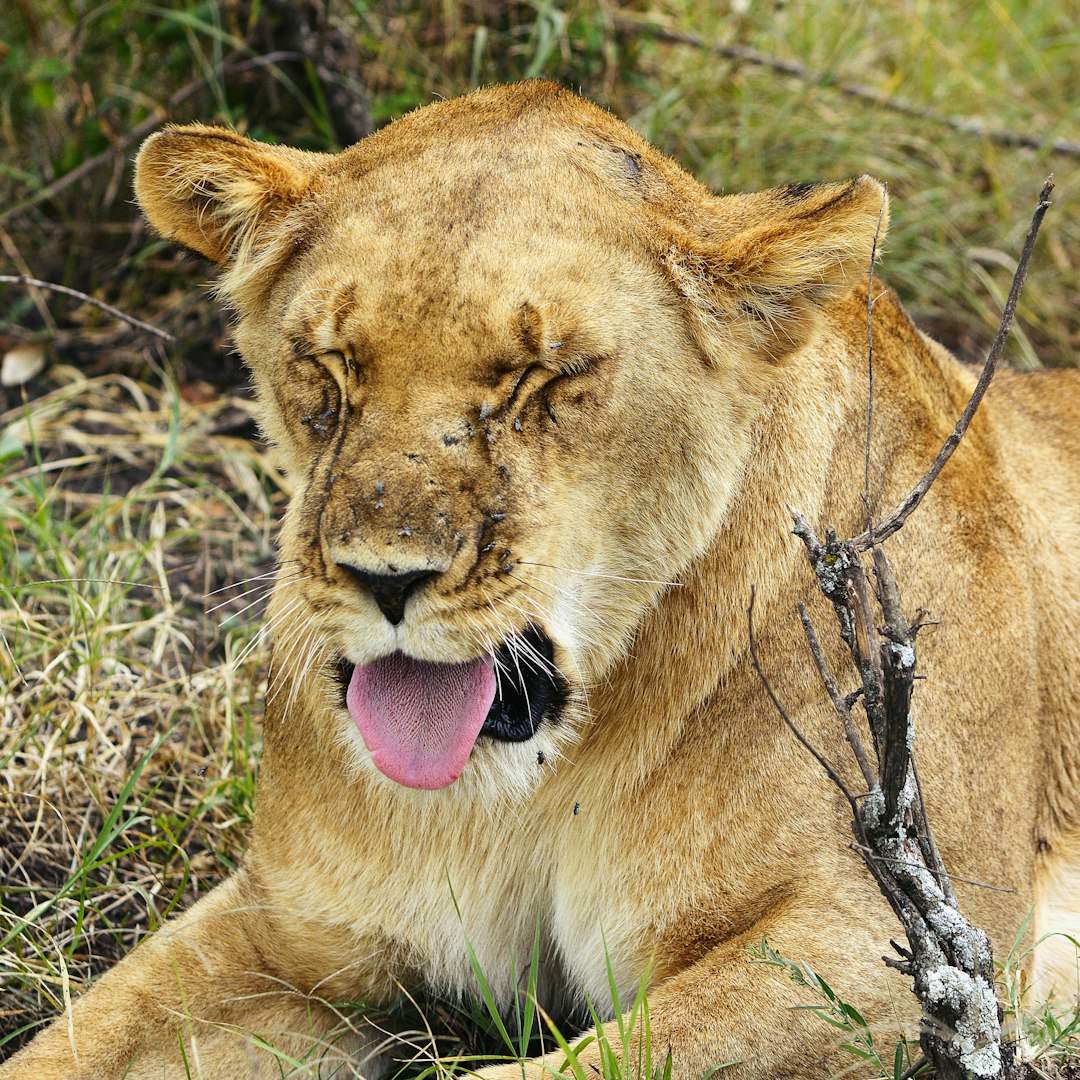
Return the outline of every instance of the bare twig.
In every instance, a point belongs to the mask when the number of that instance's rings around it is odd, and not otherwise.
[[[929,1064],[928,1060],[925,1056],[921,1056],[901,1075],[900,1080],[913,1080],[917,1073]]]
[[[854,795],[848,788],[833,765],[813,746],[794,722],[775,693],[760,664],[753,625],[753,613],[756,594],[756,588],[752,585],[749,605],[747,609],[750,656],[752,664],[766,692],[782,719],[798,740],[816,759],[835,785],[845,796],[853,810],[857,812],[857,801]]]
[[[151,116],[128,132],[105,150],[84,160],[76,167],[35,192],[29,197],[0,213],[0,223],[57,195],[103,165],[108,163],[137,143],[163,122],[174,109],[206,87],[211,79],[208,75],[191,82],[174,93],[162,107],[155,109]]]
[[[909,739],[911,693],[915,671],[914,630],[903,615],[894,574],[882,548],[876,545],[871,549],[878,582],[877,594],[884,621],[882,629],[885,641],[880,647],[882,670],[883,697],[881,754],[883,759],[881,769],[883,791],[887,818],[893,819],[898,812],[902,791],[908,778],[910,759]]]
[[[172,335],[95,298],[84,293],[66,286],[20,275],[0,275],[0,285],[17,285],[44,289],[72,297],[89,304],[137,328],[170,342],[175,339]]]
[[[877,782],[870,764],[850,711],[850,706],[847,701],[841,694],[828,667],[815,630],[805,604],[800,602],[797,606],[817,671],[842,723],[846,738],[853,752],[868,789],[872,789]]]
[[[1016,890],[1010,887],[996,886],[987,883],[937,870],[931,868],[927,868],[932,873],[944,879],[955,881],[990,891],[1007,894],[1014,894]],[[902,860],[883,856],[875,855],[871,849],[855,844],[854,849],[860,853],[887,863],[895,863],[912,867],[922,867],[922,863],[912,860]]]
[[[957,899],[951,885],[951,877],[948,873],[936,844],[927,814],[917,763],[912,755],[910,761],[916,796],[912,801],[911,810],[917,844],[928,867],[939,876],[946,899],[953,906],[957,906]]]
[[[874,527],[851,539],[850,543],[859,550],[865,550],[874,544],[882,542],[898,530],[910,514],[920,503],[964,436],[995,373],[1004,343],[1010,331],[1016,307],[1024,285],[1030,260],[1041,224],[1049,205],[1054,183],[1051,176],[1044,183],[1023,247],[997,333],[988,354],[978,382],[954,430],[946,440],[931,466],[898,507]]]
[[[986,139],[1002,146],[1043,150],[1080,159],[1080,143],[1062,138],[1050,138],[1019,133],[991,127],[978,118],[948,116],[901,98],[891,97],[870,86],[836,79],[829,75],[813,71],[799,62],[782,59],[742,45],[711,41],[689,32],[620,14],[614,21],[619,28],[630,33],[643,34],[668,43],[681,44],[708,51],[734,61],[759,67],[821,87],[831,89],[842,95],[869,103],[875,107],[952,129],[963,134]]]
[[[948,874],[932,841],[910,750],[914,735],[909,705],[915,666],[914,640],[918,627],[905,620],[891,568],[880,546],[871,547],[878,578],[877,597],[884,623],[879,635],[870,606],[870,593],[860,551],[831,532],[822,545],[802,516],[796,515],[795,532],[802,538],[821,589],[833,605],[843,637],[863,687],[861,699],[874,742],[878,768],[865,798],[853,799],[837,777],[837,769],[802,736],[762,674],[750,622],[750,659],[770,698],[786,723],[852,804],[855,847],[903,925],[910,944],[909,960],[886,962],[912,977],[927,1020],[919,1037],[923,1050],[944,1080],[967,1080],[971,1075],[989,1080],[1002,1074],[1000,1015],[993,993],[993,962],[988,938],[960,914]],[[829,693],[853,750],[862,746],[846,703],[834,686]],[[825,667],[815,637],[810,642],[820,674]],[[970,1044],[953,1036],[958,1029],[973,1038]],[[862,770],[866,756],[855,751]],[[800,607],[805,629],[810,620]]]
[[[881,758],[887,733],[884,698],[885,692],[885,671],[880,641],[870,601],[866,578],[857,552],[832,534],[829,537],[829,550],[843,550],[845,558],[845,579],[847,590],[847,604],[852,615],[855,647],[852,653],[863,684],[862,704],[866,713],[876,753]]]

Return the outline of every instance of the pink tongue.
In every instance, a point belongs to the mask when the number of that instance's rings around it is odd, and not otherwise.
[[[377,768],[390,778],[406,786],[425,789],[443,788],[453,782],[462,770],[494,700],[496,688],[493,659],[489,657],[462,664],[445,664],[418,660],[396,653],[368,665],[355,667],[347,693],[347,705]]]

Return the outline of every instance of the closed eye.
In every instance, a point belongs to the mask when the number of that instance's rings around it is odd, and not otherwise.
[[[532,363],[522,370],[515,380],[508,396],[502,405],[496,410],[496,414],[505,414],[519,409],[526,398],[538,391],[546,392],[556,385],[574,377],[586,374],[594,370],[602,358],[593,356],[579,356],[556,364],[552,361]]]
[[[499,411],[505,412],[513,410],[519,401],[524,397],[527,384],[535,380],[537,376],[550,376],[554,373],[544,365],[538,363],[534,363],[529,365],[521,372],[501,410]]]

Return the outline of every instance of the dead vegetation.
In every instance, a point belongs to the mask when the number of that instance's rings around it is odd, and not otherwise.
[[[59,1007],[179,905],[188,903],[234,865],[243,847],[257,762],[262,653],[257,641],[259,610],[273,564],[270,523],[281,483],[263,447],[228,432],[249,414],[247,400],[222,396],[186,401],[167,379],[155,386],[121,374],[86,378],[73,369],[52,369],[53,390],[0,416],[7,470],[2,495],[7,574],[0,586],[3,676],[0,807],[0,981],[3,985],[0,1029],[10,1037]]]

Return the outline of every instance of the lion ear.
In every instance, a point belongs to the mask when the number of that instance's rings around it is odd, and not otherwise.
[[[135,162],[135,191],[138,202],[153,227],[166,237],[195,250],[218,264],[229,265],[262,227],[284,218],[309,190],[319,156],[258,143],[222,128],[194,124],[167,128],[146,139]]]
[[[806,342],[816,324],[818,307],[841,296],[857,282],[867,280],[876,243],[879,250],[888,221],[887,190],[868,175],[843,184],[800,185],[719,199],[726,212],[716,220],[739,220],[745,224],[715,240],[708,236],[672,246],[666,261],[673,278],[706,329],[721,330],[729,338],[747,337],[768,359],[777,360]]]

